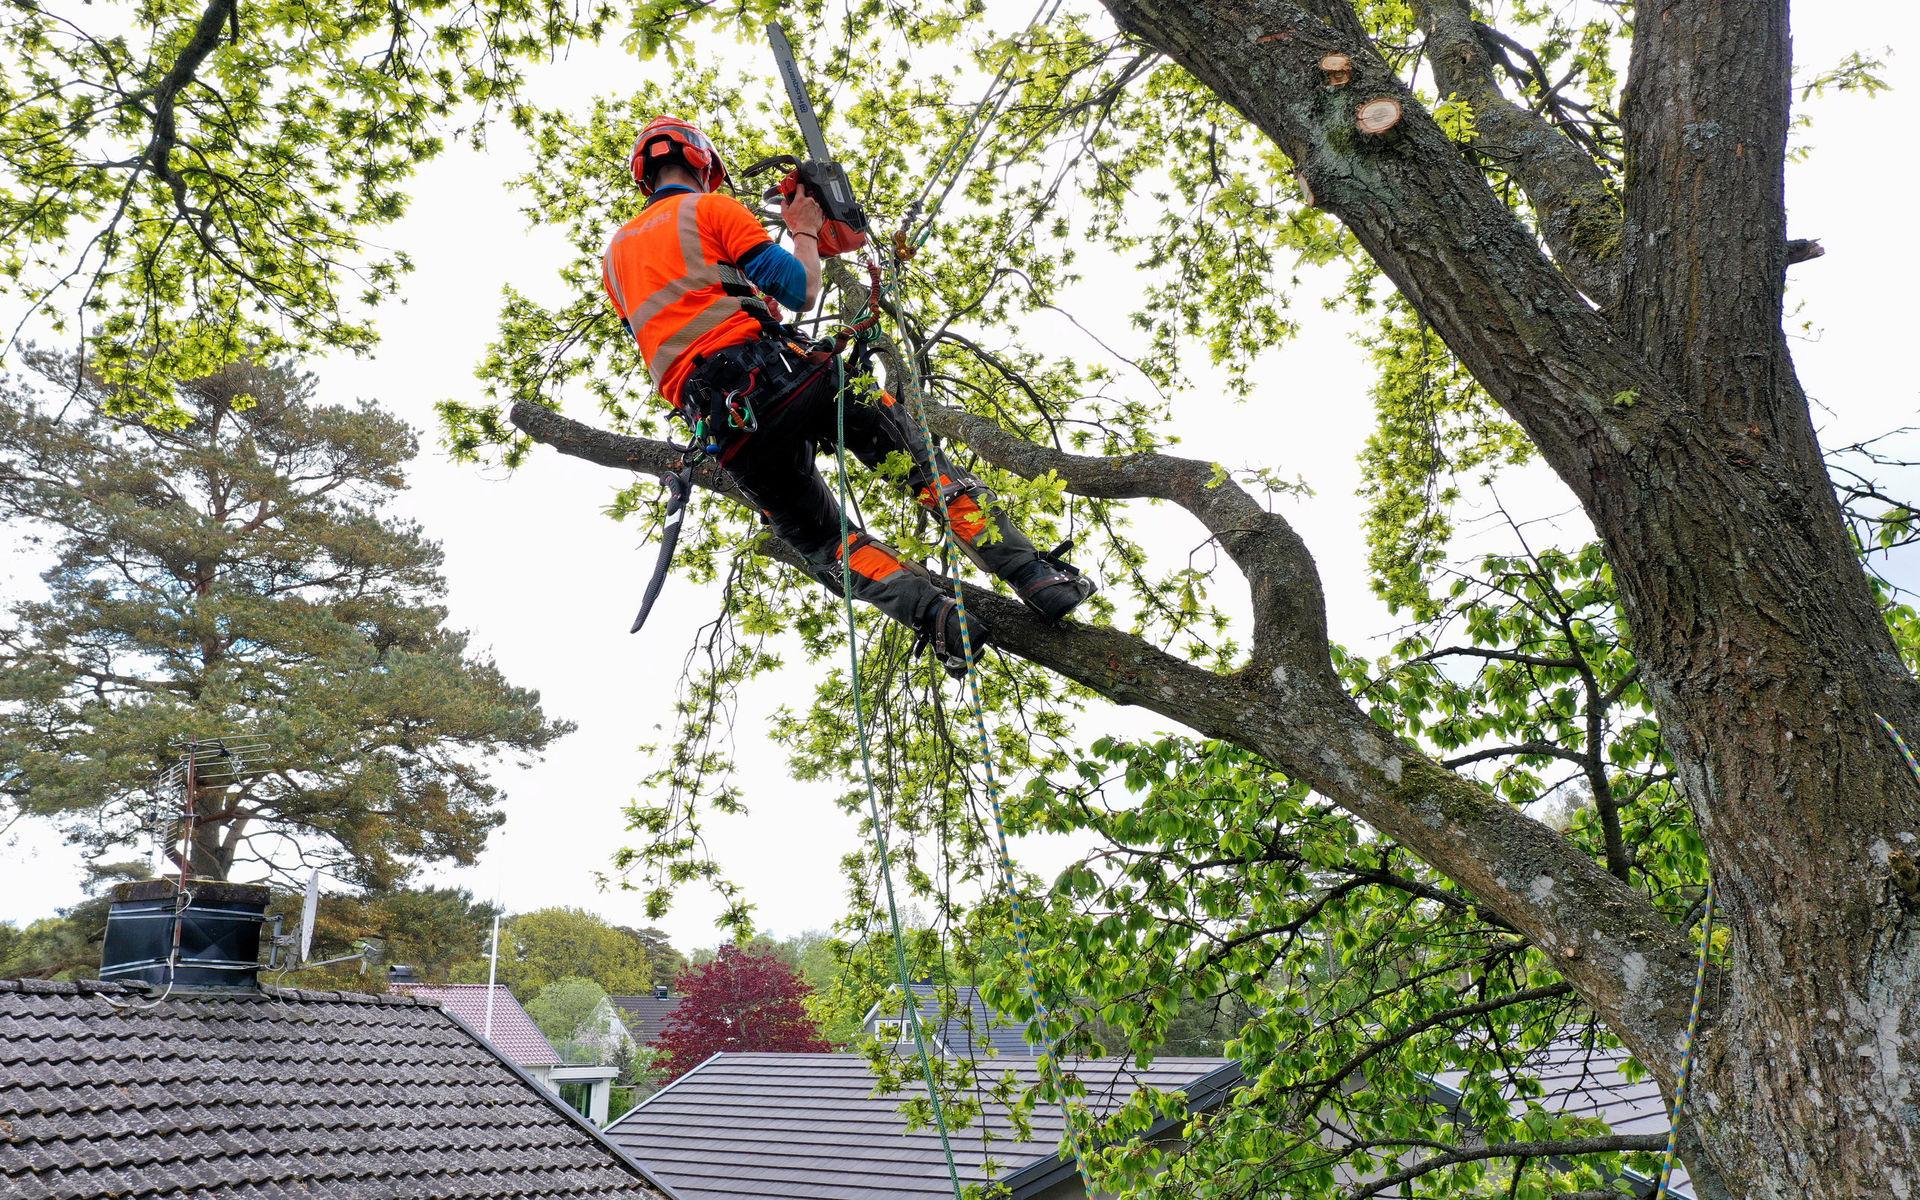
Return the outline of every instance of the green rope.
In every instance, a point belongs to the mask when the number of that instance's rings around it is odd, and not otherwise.
[[[1682,1113],[1688,1096],[1694,1062],[1695,1041],[1708,971],[1713,925],[1715,896],[1710,878],[1705,893],[1700,946],[1689,1015],[1682,1045],[1682,1060],[1670,1114],[1670,1126],[1661,1173],[1653,1200],[1664,1200],[1669,1191],[1671,1178],[1677,1159],[1677,1148]]]
[[[848,630],[852,694],[861,760],[889,916],[897,972],[920,1063],[955,1198],[961,1200],[963,1187],[957,1170],[944,1109],[919,1012],[919,1004],[912,991],[904,935],[893,886],[889,848],[872,771],[870,745],[864,711],[856,619],[853,604],[851,563],[846,548],[850,535],[847,511],[850,490],[845,452],[845,370],[839,355],[834,356],[837,413],[836,458],[839,489],[842,596]]]
[[[1000,867],[1008,896],[1017,952],[1037,1021],[1049,1048],[1036,1064],[1044,1076],[1057,1066],[1057,1049],[1051,1035],[1052,1015],[1041,994],[1034,966],[1021,892],[1009,849],[998,777],[994,769],[995,754],[984,713],[985,709],[964,590],[958,581],[946,576],[953,585],[966,669],[967,694],[974,721],[990,809],[994,821]],[[920,393],[914,348],[909,344],[903,357],[902,396],[920,431],[926,463],[933,485],[944,541],[943,568],[960,554],[933,450],[933,436]],[[1089,1196],[1096,1192],[1071,1119],[1064,1083],[1055,1076],[1061,1095],[1064,1133],[1074,1165]]]

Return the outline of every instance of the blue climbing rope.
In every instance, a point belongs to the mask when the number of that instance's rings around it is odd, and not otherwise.
[[[1677,1147],[1681,1118],[1687,1097],[1694,1063],[1695,1038],[1702,1008],[1709,963],[1713,924],[1715,896],[1710,878],[1706,888],[1698,959],[1689,1016],[1682,1044],[1682,1059],[1670,1115],[1670,1126],[1661,1173],[1653,1200],[1664,1200],[1669,1191],[1671,1178],[1677,1159]]]
[[[1874,713],[1875,719],[1889,736],[1918,782],[1920,782],[1920,764],[1897,729],[1879,713]]]
[[[1064,1133],[1074,1165],[1089,1196],[1094,1195],[1094,1185],[1071,1118],[1064,1082],[1057,1075],[1057,1049],[1051,1037],[1052,1013],[1043,999],[1034,967],[1025,906],[1009,848],[994,750],[987,723],[971,624],[963,587],[949,575],[945,576],[952,583],[966,669],[966,690],[975,728],[988,802],[994,823],[999,866],[1007,892],[1017,954],[1037,1022],[1048,1045],[1038,1064],[1043,1077],[1051,1070],[1061,1099]],[[939,471],[933,452],[933,436],[920,393],[914,348],[909,344],[901,356],[905,366],[901,383],[902,397],[920,432],[926,467],[932,480],[945,547],[943,566],[960,555],[944,489],[938,487]],[[890,289],[898,295],[897,273]],[[844,388],[838,401],[844,412]]]

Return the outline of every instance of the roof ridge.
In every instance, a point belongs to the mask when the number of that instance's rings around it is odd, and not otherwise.
[[[262,985],[256,987],[207,989],[177,988],[168,996],[169,1001],[184,1002],[232,1001],[243,1003],[261,1000],[306,1003],[340,1003],[416,1007],[428,1007],[432,1002],[411,996],[326,989],[285,988]],[[54,980],[23,978],[19,979],[0,979],[0,993],[59,996],[151,995],[153,990],[144,984],[100,979]]]
[[[0,979],[0,992],[34,995],[69,995],[120,994],[145,991],[144,986],[124,982],[93,979],[68,980],[20,979]]]

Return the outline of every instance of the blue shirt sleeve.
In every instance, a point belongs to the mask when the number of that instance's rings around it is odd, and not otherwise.
[[[754,284],[789,311],[799,312],[806,308],[806,267],[793,255],[773,242],[766,242],[746,254],[740,263],[741,269]]]

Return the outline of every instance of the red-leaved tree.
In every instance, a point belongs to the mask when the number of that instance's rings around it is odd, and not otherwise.
[[[687,968],[678,981],[684,1000],[666,1021],[656,1046],[663,1055],[664,1075],[675,1079],[717,1052],[803,1052],[832,1050],[802,1002],[811,989],[793,968],[768,952],[756,952],[728,945],[713,962]]]

